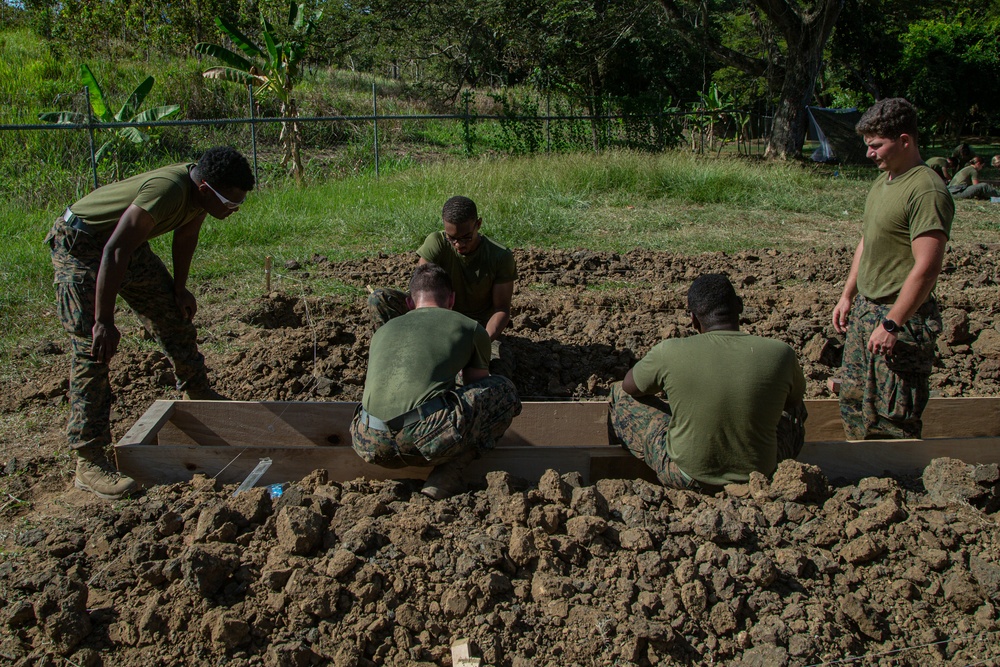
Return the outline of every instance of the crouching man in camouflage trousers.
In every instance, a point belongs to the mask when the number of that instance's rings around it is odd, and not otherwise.
[[[940,273],[955,211],[954,200],[939,177],[923,162],[919,153],[916,109],[904,98],[882,99],[865,112],[855,128],[868,147],[868,155],[882,171],[866,198],[861,236],[843,291],[833,313],[833,327],[846,335],[839,400],[846,436],[853,440],[922,437],[922,413],[929,399],[929,380],[942,319],[932,292]]]
[[[120,334],[115,325],[115,301],[120,294],[161,346],[174,368],[178,387],[191,399],[221,399],[209,386],[204,359],[197,348],[196,329],[192,322],[197,308],[195,297],[186,287],[191,262],[206,215],[222,220],[236,211],[254,185],[254,176],[245,158],[233,148],[221,147],[208,150],[197,163],[171,165],[103,186],[71,205],[55,222],[46,240],[50,247],[55,276],[58,315],[72,342],[68,442],[78,455],[75,486],[107,499],[116,499],[135,488],[134,480],[117,472],[107,459],[107,448],[111,445],[110,412],[112,398],[108,364],[118,349]],[[149,239],[172,232],[173,277],[150,247]]]
[[[712,493],[729,483],[745,483],[753,470],[771,476],[780,460],[796,457],[803,447],[806,412],[803,400],[805,380],[793,349],[785,343],[738,331],[744,304],[725,275],[707,274],[696,278],[688,292],[688,309],[698,335],[661,341],[628,372],[623,382],[611,386],[609,419],[611,436],[654,470],[664,486]],[[666,402],[654,395],[663,391]]]
[[[389,468],[412,466],[435,466],[421,492],[436,500],[466,489],[465,468],[480,450],[492,449],[522,407],[511,380],[489,373],[490,338],[485,328],[474,320],[452,310],[456,297],[448,273],[437,264],[425,263],[417,267],[409,284],[408,311],[382,325],[372,337],[363,400],[351,424],[353,448],[365,461]],[[456,386],[456,374],[462,373],[462,386]]]

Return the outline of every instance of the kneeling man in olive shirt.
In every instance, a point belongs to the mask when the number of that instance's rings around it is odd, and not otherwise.
[[[624,381],[611,387],[609,419],[613,437],[653,469],[664,486],[714,493],[728,483],[745,483],[753,470],[771,476],[780,460],[796,457],[803,446],[806,412],[803,401],[805,380],[793,349],[781,341],[751,335],[738,330],[743,304],[726,275],[706,274],[696,279],[688,291],[688,308],[698,335],[661,341],[627,373]]]

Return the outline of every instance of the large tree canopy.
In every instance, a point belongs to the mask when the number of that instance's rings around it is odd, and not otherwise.
[[[683,34],[688,40],[702,44],[721,63],[737,68],[753,77],[768,76],[771,89],[776,91],[776,107],[765,157],[782,159],[800,156],[806,132],[806,108],[811,102],[817,79],[822,67],[825,47],[844,4],[844,0],[746,0],[760,37],[755,52],[744,51],[732,42],[731,35],[713,34],[712,23],[718,25],[720,17],[713,17],[712,11],[736,11],[734,3],[710,6],[707,0],[694,7],[684,4],[683,0],[660,0],[660,4],[674,21],[688,28]]]

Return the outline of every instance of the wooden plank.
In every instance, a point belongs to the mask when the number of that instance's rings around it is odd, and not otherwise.
[[[157,400],[136,422],[117,444],[124,445],[148,445],[157,443],[159,434],[174,414],[176,401]]]
[[[956,458],[971,464],[1000,464],[1000,437],[984,437],[980,438],[945,438],[914,440],[890,440],[847,442],[807,442],[797,460],[819,466],[830,480],[842,478],[852,481],[866,477],[882,476],[888,473],[896,475],[920,475],[925,467],[935,458],[946,457]]]
[[[501,439],[497,446],[567,446],[608,445],[607,422],[608,405],[606,401],[558,401],[556,402],[523,402],[521,414],[514,419],[511,426]]]
[[[350,445],[349,425],[357,404],[348,402],[204,401],[174,401],[175,411],[170,421],[160,429],[159,445],[252,446],[280,446],[284,447]]]
[[[159,445],[256,446],[350,446],[349,426],[357,404],[352,402],[304,402],[174,401],[175,410],[169,422],[161,425],[158,436]],[[607,403],[602,401],[588,402],[527,402],[502,439],[503,445],[520,446],[607,445]]]
[[[215,446],[350,446],[349,425],[356,406],[354,402],[268,402],[158,401],[127,434],[122,444],[198,445]],[[501,446],[586,446],[607,444],[607,405],[605,401],[561,402],[527,402],[501,441]],[[1000,435],[1000,397],[932,399],[924,413],[924,438],[990,437]],[[807,442],[822,442],[845,439],[836,399],[808,400]]]
[[[331,480],[346,481],[363,477],[371,479],[425,479],[431,469],[413,467],[389,469],[365,463],[352,449],[344,447],[273,447],[183,446],[162,445],[157,447],[139,446],[118,446],[117,451],[119,469],[144,484],[170,483],[188,481],[196,474],[203,474],[228,484],[241,482],[257,464],[260,458],[272,458],[272,464],[260,479],[258,485],[299,480],[317,469],[326,469]],[[537,481],[548,468],[562,472],[579,471],[588,482],[590,475],[590,447],[523,447],[491,450],[468,466],[468,475],[474,479],[483,479],[488,471],[505,470],[518,477]]]
[[[923,439],[947,438],[990,437],[1000,435],[1000,397],[965,397],[959,398],[931,398],[922,417],[924,422]],[[835,399],[806,400],[806,405],[809,415],[806,421],[806,442],[819,442],[845,439],[845,435],[839,409],[839,402]]]
[[[243,480],[262,457],[269,457],[274,462],[258,483],[262,485],[301,479],[316,469],[326,469],[331,480],[344,481],[364,477],[371,479],[425,478],[431,468],[388,469],[366,464],[348,447],[246,447],[241,449],[225,446],[159,446],[129,445],[117,447],[119,466],[126,473],[145,484],[186,481],[198,473],[218,478],[222,483],[237,483]],[[856,443],[846,442],[807,443],[798,460],[819,466],[829,479],[845,478],[852,481],[871,476],[880,476],[889,471],[898,475],[918,475],[932,459],[946,456],[972,463],[1000,463],[1000,437],[984,438],[885,441]],[[482,479],[491,470],[505,470],[518,477],[534,481],[550,468],[562,473],[578,471],[586,483],[609,477],[655,479],[649,469],[620,447],[600,446],[528,447],[501,447],[485,453],[467,468],[470,479]]]

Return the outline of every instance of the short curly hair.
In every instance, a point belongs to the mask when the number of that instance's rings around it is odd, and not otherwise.
[[[910,102],[903,98],[887,98],[878,101],[866,110],[856,125],[855,129],[858,135],[872,137],[876,136],[888,139],[896,139],[905,133],[916,139],[918,135],[917,118],[917,110]]]
[[[743,311],[743,301],[737,294],[732,284],[727,276],[723,274],[704,274],[696,278],[689,289],[687,296],[688,310],[705,325],[723,323],[734,323],[739,321],[739,317]]]
[[[254,188],[255,180],[253,172],[246,158],[237,150],[228,146],[219,146],[207,150],[201,157],[197,165],[198,176],[211,185],[217,187],[231,187],[248,192]]]
[[[478,218],[478,212],[476,204],[470,198],[462,196],[453,196],[446,201],[442,210],[442,217],[443,221],[451,224],[457,225],[468,222],[475,222]]]

